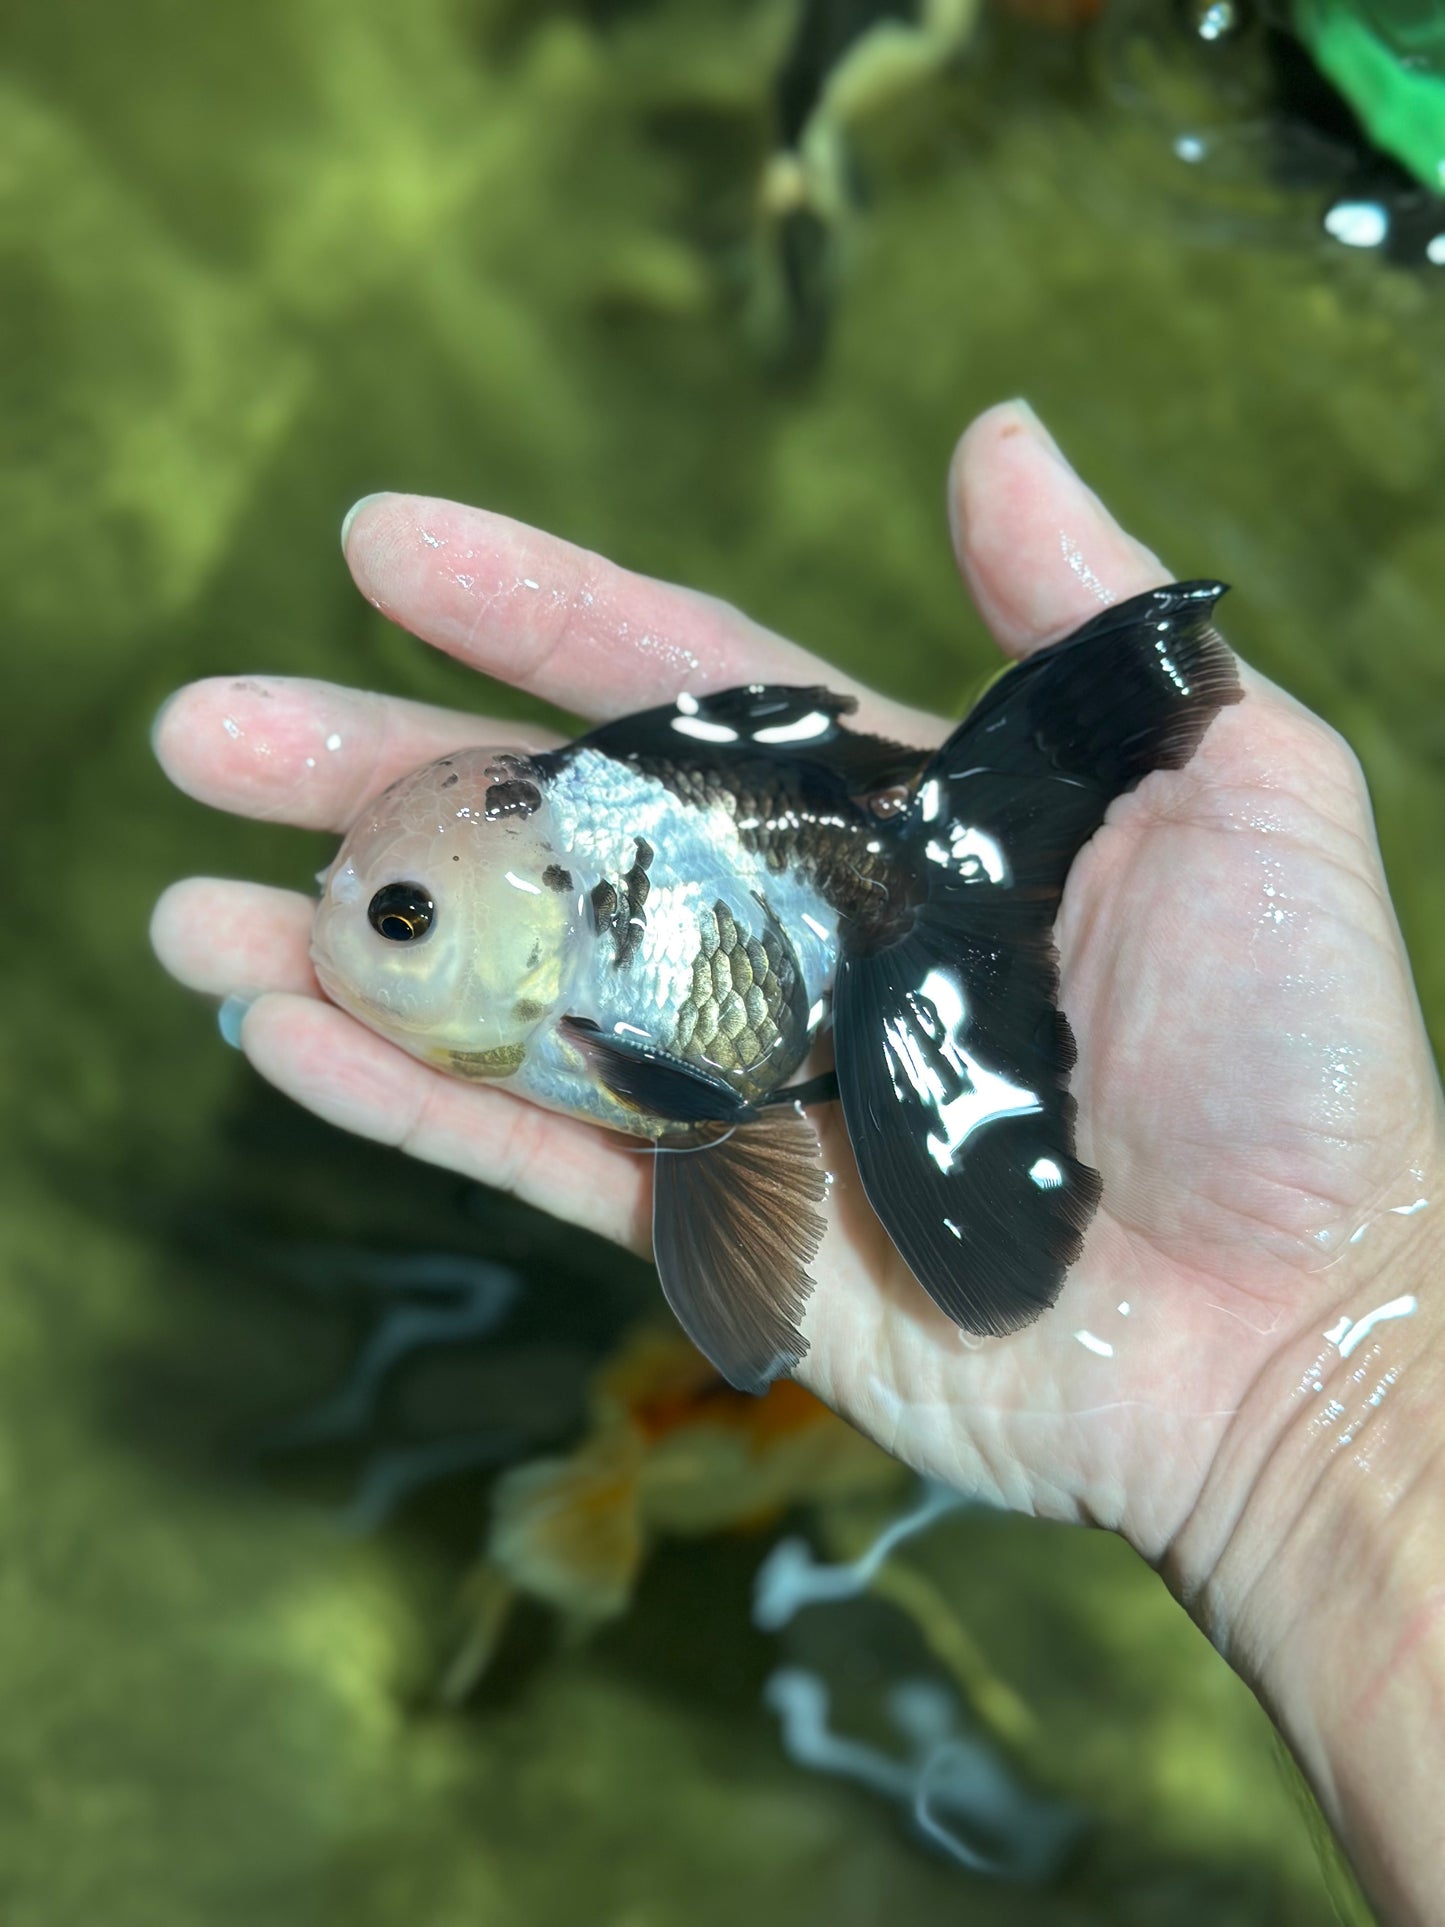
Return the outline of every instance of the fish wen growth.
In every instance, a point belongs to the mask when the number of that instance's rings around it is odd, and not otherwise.
[[[1067,872],[1113,800],[1153,772],[1183,767],[1219,708],[1241,697],[1233,656],[1210,625],[1223,584],[1189,581],[1122,602],[1000,676],[939,751],[925,753],[848,728],[854,701],[820,688],[751,686],[697,696],[604,725],[556,752],[462,749],[395,783],[362,812],[327,875],[313,935],[313,960],[327,995],[370,1027],[435,1067],[654,1144],[653,1251],[665,1294],[686,1331],[732,1385],[756,1392],[797,1365],[808,1348],[799,1328],[823,1234],[827,1174],[809,1108],[839,1101],[868,1200],[921,1286],[955,1323],[974,1334],[1006,1334],[1053,1304],[1100,1198],[1100,1176],[1076,1158],[1069,1074],[1077,1052],[1058,998],[1053,931]],[[831,1031],[835,1070],[799,1083],[815,1045]]]

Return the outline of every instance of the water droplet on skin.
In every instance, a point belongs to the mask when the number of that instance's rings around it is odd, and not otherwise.
[[[1061,532],[1059,537],[1061,553],[1067,565],[1083,586],[1087,588],[1102,603],[1107,604],[1115,599],[1085,560],[1079,547],[1069,536]]]
[[[342,748],[342,738],[339,733],[333,732],[326,738],[325,747],[329,752],[336,752]]]
[[[222,726],[226,734],[233,740],[239,739],[242,733],[240,727],[233,718],[225,717],[222,721]]]

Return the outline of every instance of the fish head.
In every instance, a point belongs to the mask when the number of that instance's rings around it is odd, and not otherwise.
[[[545,780],[522,753],[471,748],[448,755],[391,785],[362,812],[325,875],[312,935],[312,959],[326,995],[361,1021],[418,1057],[463,1077],[510,1078],[521,1066],[529,1038],[564,1003],[579,956],[585,909],[580,884],[554,844]]]

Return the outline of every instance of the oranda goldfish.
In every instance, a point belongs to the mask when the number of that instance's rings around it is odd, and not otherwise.
[[[665,1294],[689,1335],[734,1387],[757,1391],[796,1366],[807,1348],[798,1328],[824,1226],[825,1165],[806,1105],[839,1099],[868,1200],[922,1287],[961,1328],[987,1335],[1015,1330],[1054,1303],[1100,1198],[1101,1178],[1074,1155],[1073,1036],[1059,1008],[1053,928],[1068,869],[1114,799],[1152,773],[1186,764],[1218,709],[1241,696],[1233,658],[1209,624],[1222,584],[1193,581],[1134,597],[1002,674],[937,753],[909,749],[847,727],[854,702],[821,688],[747,687],[698,696],[605,725],[557,751],[460,750],[393,784],[359,817],[326,877],[312,948],[324,990],[363,1022],[436,1067],[654,1144],[654,1252]],[[795,1081],[826,1032],[837,1070],[803,1085]]]
[[[783,1381],[758,1400],[735,1392],[678,1332],[643,1329],[633,1332],[593,1381],[589,1429],[574,1451],[513,1466],[496,1479],[485,1556],[467,1587],[467,1632],[448,1669],[443,1691],[449,1699],[464,1697],[489,1664],[512,1600],[522,1595],[548,1605],[576,1630],[585,1630],[626,1611],[651,1543],[659,1537],[691,1537],[768,1526],[795,1504],[886,1492],[905,1478],[902,1468],[799,1386]]]

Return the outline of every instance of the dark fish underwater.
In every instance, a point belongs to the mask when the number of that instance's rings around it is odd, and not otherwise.
[[[735,1386],[758,1392],[806,1353],[799,1327],[823,1230],[827,1174],[807,1105],[839,1100],[868,1200],[922,1287],[961,1328],[1000,1335],[1031,1321],[1055,1302],[1100,1198],[1100,1177],[1074,1156],[1073,1037],[1058,1004],[1053,928],[1068,869],[1116,796],[1189,760],[1218,709],[1241,698],[1233,656],[1210,626],[1222,584],[1191,581],[1122,602],[999,677],[939,751],[922,753],[846,727],[855,702],[820,688],[748,687],[692,697],[608,724],[553,752],[462,749],[393,784],[357,821],[327,875],[312,946],[324,990],[360,1020],[435,1067],[655,1143],[654,1249],[664,1292],[688,1334]],[[814,1045],[831,1030],[836,1070],[798,1084]]]

